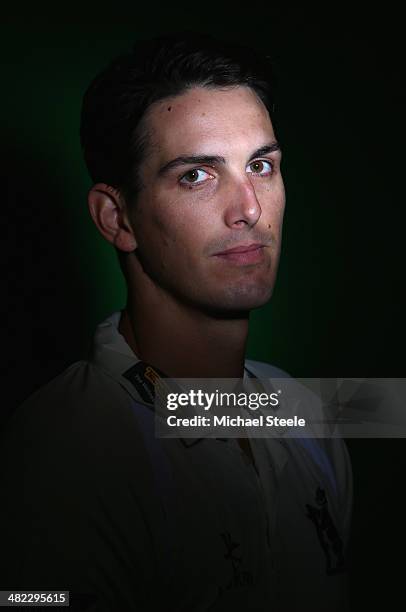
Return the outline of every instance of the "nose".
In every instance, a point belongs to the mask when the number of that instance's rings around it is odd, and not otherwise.
[[[261,215],[262,211],[253,186],[248,177],[244,181],[239,181],[228,195],[228,204],[225,211],[225,215],[224,219],[227,226],[231,228],[241,228],[245,225],[252,227],[257,223]]]

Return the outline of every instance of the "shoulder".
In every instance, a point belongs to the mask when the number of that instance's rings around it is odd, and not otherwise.
[[[39,467],[55,462],[69,469],[76,466],[79,471],[83,460],[83,470],[91,466],[96,469],[98,460],[104,465],[108,462],[119,464],[129,453],[136,454],[142,446],[142,440],[134,414],[134,402],[131,397],[112,376],[90,362],[81,361],[73,364],[51,381],[39,389],[14,411],[5,426],[1,436],[0,453],[5,461],[24,463],[27,469],[35,463]]]
[[[76,419],[86,419],[92,412],[102,416],[105,409],[114,405],[128,403],[126,394],[120,387],[119,383],[110,375],[99,367],[87,361],[79,361],[74,363],[64,371],[35,392],[18,407],[10,418],[10,426],[21,421],[32,420],[36,422],[43,420],[58,421],[62,426],[63,422],[72,422]]]
[[[266,378],[290,378],[289,374],[283,370],[277,367],[267,363],[248,359],[245,363],[247,370],[254,375],[259,378],[263,377]]]

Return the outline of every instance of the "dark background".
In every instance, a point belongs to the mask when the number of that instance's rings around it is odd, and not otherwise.
[[[1,43],[2,199],[5,292],[3,345],[4,369],[2,421],[25,397],[72,362],[84,356],[95,325],[109,313],[124,306],[125,293],[115,255],[93,227],[86,209],[86,194],[90,184],[80,153],[78,130],[82,94],[90,80],[113,57],[128,48],[134,39],[187,28],[253,44],[273,57],[278,81],[275,128],[283,150],[283,170],[288,197],[279,277],[272,303],[253,314],[248,357],[270,362],[299,377],[404,377],[404,225],[404,61],[402,19],[387,5],[364,13],[342,3],[321,11],[308,6],[294,9],[261,3],[221,8],[213,4],[153,5],[149,9],[134,5],[84,10],[79,17],[48,18],[25,14],[4,16],[0,27]],[[354,611],[375,604],[394,604],[403,587],[406,440],[351,440],[347,441],[353,462],[355,494],[351,564]]]

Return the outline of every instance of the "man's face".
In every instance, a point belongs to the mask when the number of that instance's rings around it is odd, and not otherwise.
[[[269,300],[275,281],[279,257],[285,196],[280,169],[280,154],[269,115],[264,105],[250,88],[241,86],[227,89],[196,87],[181,95],[151,105],[146,117],[149,146],[145,161],[140,169],[140,176],[143,186],[131,218],[138,246],[138,254],[144,270],[159,289],[197,309],[207,309],[223,312],[247,310],[263,305]]]

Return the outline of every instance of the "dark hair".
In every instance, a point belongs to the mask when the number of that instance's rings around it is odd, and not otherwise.
[[[271,115],[273,110],[273,77],[269,59],[251,49],[237,44],[220,41],[208,36],[188,32],[136,42],[131,52],[119,56],[92,81],[84,96],[81,119],[81,142],[84,156],[90,176],[94,182],[103,182],[120,189],[128,202],[134,200],[141,186],[137,170],[147,147],[147,135],[142,128],[142,120],[151,104],[160,100],[183,93],[192,86],[221,87],[244,85],[252,88],[263,102]]]

